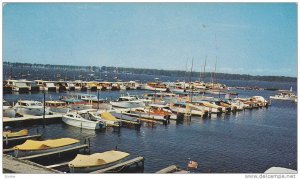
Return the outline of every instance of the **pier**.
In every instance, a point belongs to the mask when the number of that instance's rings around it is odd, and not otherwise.
[[[29,161],[20,160],[20,159],[7,155],[3,154],[3,173],[17,173],[36,174],[49,174],[62,173],[62,172],[52,169],[50,169],[36,163]]]
[[[133,159],[120,163],[104,169],[98,170],[90,173],[93,173],[91,174],[106,173],[113,173],[122,171],[122,170],[131,166],[134,166],[143,168],[144,166],[144,157],[138,156],[140,157],[137,157]]]
[[[48,123],[57,122],[62,120],[62,114],[55,114],[51,115],[45,115],[45,119],[43,116],[38,116],[28,115],[21,117],[11,118],[7,117],[3,117],[3,124],[4,126],[7,125],[15,126],[19,124],[38,123],[44,123],[42,122]]]
[[[158,171],[156,173],[160,174],[173,173],[179,171],[180,171],[179,167],[175,166],[177,165],[172,165],[170,166],[169,166]]]
[[[39,139],[43,136],[40,134],[35,134],[37,135],[25,136],[19,137],[9,138],[6,136],[7,137],[3,137],[3,142],[4,146],[7,146],[11,144],[12,143],[14,144],[23,142],[29,139]]]

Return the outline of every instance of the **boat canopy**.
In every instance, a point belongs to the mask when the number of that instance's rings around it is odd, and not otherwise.
[[[110,150],[112,151],[108,151],[101,153],[97,153],[90,155],[84,155],[78,154],[75,158],[75,159],[69,162],[69,166],[72,167],[89,167],[105,165],[111,163],[115,162],[129,156],[129,153],[118,151]]]
[[[12,131],[7,132],[3,132],[3,137],[7,137],[6,136],[9,138],[14,137],[27,136],[28,134],[28,130],[26,129],[22,129],[24,130],[21,130],[17,132],[10,132]]]
[[[117,118],[112,115],[112,114],[108,112],[104,112],[100,114],[101,118],[105,119],[106,120],[117,120]]]
[[[74,144],[80,142],[79,140],[70,138],[60,138],[62,139],[57,139],[41,141],[30,140],[26,140],[26,142],[20,145],[15,146],[14,149],[19,150],[43,150],[47,149],[60,147],[69,145]]]

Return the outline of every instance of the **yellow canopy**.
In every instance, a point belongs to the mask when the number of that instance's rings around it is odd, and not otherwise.
[[[102,116],[100,117],[106,120],[116,120],[118,119],[114,117],[111,113],[108,112],[104,112],[100,114]]]
[[[43,141],[27,140],[26,141],[26,142],[20,145],[15,146],[14,149],[21,150],[42,150],[47,149],[60,147],[69,145],[80,142],[78,141],[80,140],[69,138],[60,138],[62,139],[47,140]]]
[[[112,151],[108,151],[101,153],[97,153],[90,155],[84,155],[78,154],[73,160],[69,162],[69,166],[72,167],[86,167],[99,166],[115,162],[129,156],[129,153],[118,151],[110,150]]]
[[[10,132],[12,131],[7,132],[3,132],[3,137],[7,137],[6,136],[9,138],[14,137],[19,137],[28,135],[28,130],[26,129],[22,129],[24,130],[21,130],[17,132]]]

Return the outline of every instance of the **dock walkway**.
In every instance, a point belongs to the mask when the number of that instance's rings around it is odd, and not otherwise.
[[[33,174],[48,174],[63,173],[57,170],[49,169],[43,166],[30,161],[26,161],[18,159],[8,155],[3,154],[3,173],[14,173]]]

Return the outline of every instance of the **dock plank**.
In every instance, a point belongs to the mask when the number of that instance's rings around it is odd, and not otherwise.
[[[20,137],[8,138],[7,139],[8,142],[12,142],[22,140],[32,139],[36,138],[40,138],[43,136],[40,134],[36,134],[38,135],[24,136]],[[3,142],[6,142],[6,137],[3,137]]]
[[[14,118],[3,117],[3,123],[12,122],[28,121],[29,120],[42,120],[43,118],[43,116],[37,116],[25,115],[27,116]],[[45,119],[60,118],[62,118],[62,114],[55,114],[51,115],[45,115]]]
[[[99,170],[92,172],[90,172],[94,174],[99,173],[106,173],[117,169],[125,166],[129,166],[135,163],[140,163],[138,162],[144,161],[144,157],[138,156],[140,157],[137,157],[133,159],[120,163],[104,169]]]
[[[174,172],[178,170],[178,167],[176,165],[172,165],[170,166],[169,166],[158,171],[155,173],[165,174],[166,173],[170,173]]]
[[[61,153],[67,152],[80,149],[87,148],[88,148],[88,145],[86,144],[78,146],[77,146],[66,149],[56,151],[39,154],[35,155],[27,156],[18,158],[24,160],[29,160],[31,159],[43,157],[56,154]]]

